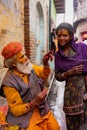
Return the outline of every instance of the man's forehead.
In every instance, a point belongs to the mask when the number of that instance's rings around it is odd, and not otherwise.
[[[20,52],[16,54],[17,58],[21,58],[25,53],[26,52],[22,50],[21,52],[20,50]]]

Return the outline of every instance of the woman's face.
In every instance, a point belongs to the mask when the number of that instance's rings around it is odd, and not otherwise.
[[[64,46],[70,42],[71,38],[70,34],[69,34],[68,30],[64,29],[60,29],[59,31],[58,29],[57,35],[58,43],[60,46]]]

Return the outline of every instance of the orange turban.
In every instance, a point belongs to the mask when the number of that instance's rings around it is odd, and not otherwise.
[[[87,34],[84,34],[83,37],[83,39],[87,39]]]
[[[11,57],[19,52],[23,49],[22,46],[23,45],[19,42],[14,41],[12,42],[11,42],[4,47],[2,51],[2,56],[6,59],[10,58]]]

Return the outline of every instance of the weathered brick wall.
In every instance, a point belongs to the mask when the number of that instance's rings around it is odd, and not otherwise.
[[[42,8],[43,13],[44,27],[43,26],[44,30],[44,33],[43,38],[44,36],[44,41],[45,45],[43,49],[45,51],[43,53],[47,52],[48,48],[48,40],[49,38],[48,33],[49,35],[48,28],[49,28],[47,18],[48,20],[48,14],[46,13],[50,13],[46,10],[48,10],[47,6],[48,6],[47,0],[30,0],[29,4],[30,16],[30,55],[31,53],[30,58],[33,62],[35,62],[36,54],[36,50],[35,52],[36,48],[36,18],[37,20],[36,11],[36,7],[38,2],[39,2]]]
[[[77,10],[74,15],[74,21],[78,20],[81,20],[81,21],[81,23],[79,23],[76,30],[76,34],[75,34],[78,38],[78,42],[81,42],[82,41],[82,37],[81,33],[87,31],[87,20],[83,21],[85,20],[84,19],[87,19],[87,0],[81,0],[83,1],[78,1],[78,6]],[[83,19],[84,20],[82,20],[80,19]]]
[[[36,29],[35,22],[37,18],[36,15],[36,6],[39,1],[40,3],[43,11],[43,15],[44,27],[43,25],[44,31],[44,44],[45,42],[44,49],[44,53],[48,50],[48,46],[49,32],[48,33],[49,23],[48,18],[49,14],[49,10],[48,7],[49,3],[48,1],[50,0],[10,0],[4,0],[0,1],[0,53],[2,49],[8,42],[13,41],[20,41],[24,46],[27,54],[30,59],[33,63],[35,62],[36,54]],[[8,69],[3,68],[3,58],[4,57],[0,56],[0,84],[7,70]]]
[[[87,17],[87,0],[83,0],[80,2],[79,0],[78,2],[77,15],[77,19],[79,19]]]
[[[35,59],[36,51],[36,38],[35,34],[31,31],[30,32],[30,61],[31,59],[32,63],[35,63]]]
[[[81,42],[82,40],[82,38],[81,33],[87,31],[87,22],[83,22],[79,24],[77,28],[76,33],[79,39],[78,41]]]
[[[25,50],[28,57],[30,58],[30,21],[29,16],[30,18],[29,5],[29,0],[25,0],[27,1],[24,0],[24,44]]]
[[[7,0],[4,0],[0,1],[0,54],[1,52],[2,49],[8,42],[13,41],[19,41],[23,43],[24,43],[24,21],[23,6],[23,0],[19,1],[20,0],[13,0],[11,1]],[[2,80],[5,73],[7,69],[3,68],[3,57],[0,55],[0,84]]]
[[[36,18],[37,20],[36,11],[36,7],[38,2],[39,2],[42,8],[43,12],[44,25],[43,27],[45,31],[44,30],[44,34],[43,38],[44,36],[44,41],[45,45],[43,50],[45,51],[43,52],[47,51],[48,47],[49,37],[49,29],[48,31],[49,25],[47,24],[49,24],[48,20],[49,12],[48,5],[49,7],[49,1],[47,0],[32,0],[34,1],[30,0],[26,0],[25,2],[24,0],[24,43],[27,56],[29,57],[33,64],[35,62],[36,54],[36,32],[37,34],[36,29]]]

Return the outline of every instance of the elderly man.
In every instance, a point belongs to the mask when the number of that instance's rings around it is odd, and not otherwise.
[[[60,130],[60,128],[56,120],[52,114],[47,103],[46,98],[45,100],[47,93],[47,89],[48,88],[44,87],[44,79],[45,81],[48,77],[50,73],[50,69],[49,67],[48,60],[53,57],[52,56],[50,53],[46,54],[43,59],[43,66],[38,66],[34,64],[31,64],[31,63],[27,56],[24,54],[23,49],[21,43],[17,42],[12,42],[8,44],[7,44],[2,51],[2,55],[4,58],[4,66],[8,68],[9,68],[3,80],[2,85],[3,92],[8,102],[9,108],[9,110],[7,116],[7,122],[11,124],[12,125],[17,125],[21,128],[19,129],[28,130]]]

